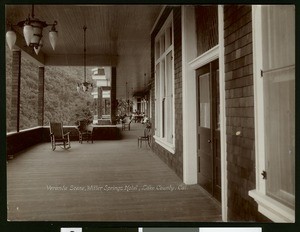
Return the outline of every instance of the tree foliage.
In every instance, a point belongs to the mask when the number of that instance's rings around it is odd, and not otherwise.
[[[90,92],[82,92],[78,93],[76,89],[77,84],[83,81],[83,67],[70,67],[66,66],[62,67],[50,66],[46,66],[45,69],[44,104],[44,125],[49,125],[49,121],[61,121],[65,125],[75,125],[79,118],[84,114],[88,114],[91,119],[94,113],[95,114],[94,100]],[[32,62],[22,57],[21,60],[21,80],[20,103],[20,129],[30,128],[38,125],[38,66]],[[12,55],[8,47],[6,50],[6,110],[7,132],[12,131],[16,129],[11,127],[11,118],[16,116],[11,114],[12,85]],[[91,75],[91,71],[87,69],[87,78]]]
[[[132,111],[133,103],[131,100],[118,99],[117,114],[117,115],[122,116],[127,115]]]

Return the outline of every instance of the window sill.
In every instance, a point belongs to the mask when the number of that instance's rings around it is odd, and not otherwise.
[[[173,154],[175,154],[175,147],[171,144],[166,142],[166,141],[159,137],[155,136],[152,137],[154,138],[156,143],[157,143],[164,148]]]
[[[261,193],[256,190],[253,190],[249,191],[249,196],[253,198],[258,204],[258,211],[270,219],[275,222],[288,223],[294,223],[295,221],[295,211],[288,207],[269,197]]]

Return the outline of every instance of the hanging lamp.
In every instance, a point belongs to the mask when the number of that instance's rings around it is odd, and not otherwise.
[[[86,81],[86,31],[87,27],[84,25],[83,29],[84,31],[84,54],[83,52],[84,56],[84,81],[80,84],[81,83],[77,83],[77,92],[84,91],[82,92],[87,92],[89,89],[90,88],[92,89],[93,88],[93,84]]]
[[[48,24],[44,21],[41,21],[37,18],[35,18],[34,11],[34,5],[32,5],[32,7],[31,18],[29,14],[28,16],[25,20],[18,22],[16,26],[23,28],[23,33],[25,41],[27,46],[32,47],[37,55],[38,55],[39,52],[42,46],[43,28],[50,26],[52,26],[50,31],[49,33],[49,37],[50,43],[54,51],[57,41],[58,37],[58,33],[55,27],[57,24],[57,20],[56,22],[55,20],[53,24]],[[6,40],[10,50],[12,50],[15,44],[17,36],[16,35],[15,31],[13,29],[13,25],[11,24],[10,30],[7,31],[6,36]]]

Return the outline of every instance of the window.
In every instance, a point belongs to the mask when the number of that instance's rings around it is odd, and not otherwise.
[[[141,97],[137,98],[137,110],[140,114],[141,112],[141,98],[139,98]]]
[[[208,73],[206,73],[199,78],[199,89],[201,89],[200,94],[200,127],[209,128],[211,127],[211,123],[210,121],[211,117],[210,114],[211,110],[210,107],[211,103],[210,96],[210,74]]]
[[[155,136],[156,142],[171,152],[175,154],[174,143],[174,101],[173,97],[174,93],[174,64],[173,59],[174,55],[173,38],[173,24],[172,13],[166,21],[164,25],[160,31],[157,35],[155,39],[155,117]]]
[[[250,195],[259,203],[259,211],[274,221],[281,222],[291,222],[295,221],[295,7],[287,5],[285,6],[273,5],[275,6],[257,6],[253,7],[255,28],[254,35],[254,52],[256,103],[256,160],[258,169],[256,176],[257,183],[256,190],[250,191]]]

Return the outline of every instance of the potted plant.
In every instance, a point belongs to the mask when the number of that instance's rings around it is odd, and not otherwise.
[[[76,115],[76,120],[75,124],[79,126],[81,122],[82,123],[85,123],[83,124],[88,125],[92,124],[93,120],[93,116],[91,110],[87,107],[83,107],[85,108],[81,108],[78,112],[78,113],[74,114]]]

